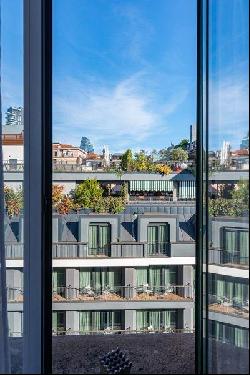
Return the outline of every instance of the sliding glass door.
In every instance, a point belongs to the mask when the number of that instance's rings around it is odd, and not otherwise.
[[[203,317],[204,355],[203,371],[210,373],[248,373],[249,367],[248,357],[249,347],[248,333],[249,329],[249,130],[249,75],[249,2],[245,0],[211,0],[203,2],[202,26],[203,58],[200,62],[204,69],[200,77],[204,84],[201,94],[203,99],[203,128],[204,139],[202,152],[205,174],[200,176],[204,189],[204,199],[199,206],[206,221],[201,242],[205,251],[203,255],[203,270],[199,268],[200,274],[204,271],[202,288],[204,297],[203,302],[204,312]]]

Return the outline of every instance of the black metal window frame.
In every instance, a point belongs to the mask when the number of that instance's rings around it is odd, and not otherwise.
[[[222,259],[224,264],[224,260],[231,255],[232,259],[231,257],[232,264],[233,263],[239,264],[240,262],[241,257],[240,256],[241,251],[240,246],[240,233],[248,233],[248,230],[245,228],[239,227],[237,228],[233,227],[229,227],[225,226],[224,228],[223,226],[221,242],[222,244],[221,248],[222,248],[223,255]],[[235,243],[236,241],[236,247],[235,251],[230,254],[228,250],[226,248],[226,235],[228,232],[232,232],[236,234]],[[247,260],[248,259],[249,261],[249,257],[245,259]],[[238,258],[238,263],[237,261]]]
[[[23,347],[23,373],[52,373],[52,237],[52,0],[23,0],[24,60],[24,193],[24,319],[23,326],[24,330]]]
[[[197,136],[196,163],[196,261],[195,284],[195,366],[196,374],[208,374],[208,362],[207,358],[208,352],[208,303],[209,303],[207,290],[208,280],[208,233],[207,231],[209,219],[208,208],[208,172],[209,168],[208,155],[208,147],[209,99],[209,39],[209,0],[197,0],[197,94],[196,110]]]
[[[112,229],[112,225],[110,223],[106,222],[90,222],[89,227],[89,231],[91,227],[97,227],[97,248],[90,247],[90,240],[89,242],[89,246],[88,251],[89,255],[96,255],[91,253],[93,252],[91,251],[98,251],[100,248],[100,228],[103,227],[108,228],[109,232],[109,241],[106,248],[105,246],[102,250],[101,248],[100,254],[104,254],[105,255],[110,256],[111,248]]]
[[[170,241],[170,224],[166,222],[159,223],[155,222],[149,222],[148,226],[147,224],[147,231],[148,229],[148,228],[155,227],[157,228],[157,239],[155,243],[149,243],[148,238],[148,234],[147,232],[147,237],[148,251],[149,255],[164,254],[168,254],[169,247]],[[160,241],[159,238],[159,227],[165,227],[166,229],[167,237],[167,241],[165,242]],[[153,247],[152,245],[156,245],[155,249],[153,249],[153,253],[151,253],[151,251],[150,247],[154,248]]]

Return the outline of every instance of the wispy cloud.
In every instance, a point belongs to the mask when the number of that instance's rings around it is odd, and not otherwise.
[[[210,121],[211,127],[210,138],[215,137],[222,137],[226,140],[230,141],[234,147],[239,147],[239,143],[247,129],[248,125],[249,107],[248,101],[249,95],[249,88],[248,81],[241,76],[237,75],[230,75],[223,78],[211,81],[210,94]]]
[[[103,83],[100,85],[87,83],[86,85],[72,79],[65,80],[61,89],[58,87],[54,94],[54,132],[60,141],[70,140],[78,144],[82,135],[88,135],[99,148],[104,144],[110,144],[114,150],[122,150],[127,147],[141,147],[154,134],[161,133],[162,129],[166,130],[168,116],[174,112],[182,103],[188,94],[185,90],[179,92],[179,95],[169,97],[165,103],[159,103],[150,91],[146,91],[141,83],[140,74],[138,74],[120,81],[112,86]]]
[[[148,64],[144,57],[144,50],[147,45],[153,40],[154,32],[154,28],[152,23],[147,19],[143,16],[142,12],[138,10],[136,6],[128,3],[122,2],[122,4],[114,5],[113,10],[123,24],[123,26],[119,32],[118,41],[121,47],[121,54],[127,58],[129,56],[133,60],[141,63]]]

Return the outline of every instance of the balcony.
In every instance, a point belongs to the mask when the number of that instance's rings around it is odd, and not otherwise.
[[[127,241],[125,242],[119,242],[111,243],[108,247],[100,248],[90,249],[87,242],[54,242],[52,245],[52,255],[53,259],[72,259],[101,258],[105,258],[109,257],[114,258],[133,258],[156,257],[195,257],[195,242],[189,242],[181,241],[174,243],[147,243],[145,242]],[[6,243],[5,247],[6,251],[6,259],[18,260],[23,259],[24,247],[23,243]],[[240,264],[240,266],[247,267],[244,265]],[[182,249],[184,245],[186,249]]]
[[[7,287],[7,299],[8,303],[15,302],[23,302],[23,288]]]
[[[5,247],[6,260],[7,259],[23,259],[24,249],[24,244],[22,243],[10,243],[6,242]]]
[[[177,302],[185,302],[190,301],[191,303],[194,299],[193,289],[191,285],[181,285],[157,286],[151,286],[147,284],[137,287],[130,285],[125,286],[103,287],[96,288],[88,286],[80,289],[71,287],[59,287],[53,290],[53,296],[52,298],[53,302],[94,302],[101,302],[108,301],[112,302],[131,301],[154,301]]]
[[[224,314],[232,316],[239,317],[245,319],[249,319],[249,300],[245,301],[241,301],[236,298],[236,297],[232,299],[218,297],[217,295],[211,295],[211,294],[207,297],[209,297],[209,311],[212,312]]]
[[[141,257],[166,256],[170,256],[170,250],[171,246],[169,242],[165,243],[153,243],[139,242],[133,241],[135,242],[119,242],[111,244],[111,256],[114,257],[137,257],[135,258]]]
[[[58,243],[53,243],[52,248],[52,256],[54,259],[57,258],[87,258],[88,254],[88,244],[84,242],[56,242]]]
[[[24,163],[3,163],[3,172],[24,172]]]
[[[243,269],[248,269],[249,267],[249,256],[245,257],[240,256],[240,252],[236,252],[232,253],[218,248],[214,248],[209,250],[209,264],[214,264]]]

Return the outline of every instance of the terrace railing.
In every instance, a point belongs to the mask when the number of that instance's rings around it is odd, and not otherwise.
[[[178,329],[174,327],[167,327],[159,329],[153,329],[150,327],[146,327],[142,329],[138,330],[126,329],[119,328],[119,326],[115,327],[111,327],[113,328],[108,327],[102,330],[95,330],[79,331],[75,331],[70,329],[66,330],[61,330],[57,331],[53,330],[52,334],[55,336],[64,335],[95,335],[116,334],[146,334],[150,333],[151,334],[155,333],[155,334],[159,333],[166,334],[180,334],[187,333],[192,334],[196,331],[194,329],[186,328]]]
[[[6,260],[7,259],[23,259],[24,251],[24,244],[22,243],[10,243],[6,242],[5,247]]]
[[[237,297],[230,299],[226,297],[221,297],[217,295],[209,294],[208,297],[209,307],[209,311],[228,315],[241,317],[247,319],[249,319],[249,300],[244,300],[240,299]]]
[[[243,267],[244,268],[249,267],[249,256],[243,256],[238,252],[229,252],[225,250],[223,250],[219,248],[213,248],[209,250],[209,263],[212,264],[227,265],[238,266],[239,268]]]
[[[194,295],[192,285],[180,285],[158,286],[151,286],[147,284],[139,286],[134,286],[130,285],[124,286],[107,286],[103,287],[99,286],[98,288],[89,286],[78,288],[67,286],[58,287],[53,289],[53,302],[65,302],[69,301],[82,302],[89,302],[93,301],[97,302],[108,301],[116,302],[123,301],[163,301],[170,302],[177,301],[175,302],[193,301]]]
[[[24,163],[22,162],[18,162],[20,163],[3,163],[3,172],[23,172],[24,170]]]
[[[170,254],[170,243],[168,242],[151,242],[153,243],[148,242],[147,245],[147,255],[150,256],[160,256],[164,255],[169,256]]]
[[[23,289],[18,287],[7,287],[7,301],[10,302],[23,302]]]
[[[53,243],[52,248],[52,255],[54,259],[57,258],[87,258],[88,254],[88,244],[84,242],[56,242],[58,243]]]

